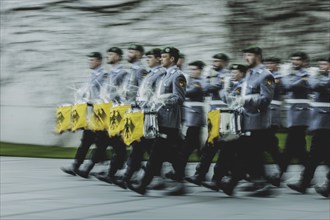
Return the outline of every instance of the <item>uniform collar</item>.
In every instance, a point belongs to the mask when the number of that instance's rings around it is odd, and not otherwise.
[[[138,69],[142,66],[142,62],[139,60],[140,61],[136,61],[136,62],[132,64],[131,68],[134,69]]]
[[[103,70],[102,66],[101,66],[97,67],[97,68],[92,70],[91,74],[98,76],[99,75],[103,72]]]
[[[265,67],[263,64],[258,64],[258,65],[254,67],[251,69],[250,68],[251,73],[261,73],[262,71]]]
[[[175,72],[177,72],[175,71],[179,68],[175,65],[173,66],[172,66],[169,68],[168,68],[166,72],[168,73],[166,74],[173,74]]]

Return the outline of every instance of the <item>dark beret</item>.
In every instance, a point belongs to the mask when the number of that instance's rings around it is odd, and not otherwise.
[[[128,49],[131,50],[136,50],[142,53],[143,55],[144,51],[144,47],[141,45],[137,44],[133,44],[129,46]]]
[[[161,49],[157,48],[154,48],[146,52],[146,55],[154,55],[156,57],[161,57]]]
[[[232,64],[229,69],[232,70],[238,70],[244,73],[247,71],[247,67],[245,65],[239,64]]]
[[[165,48],[161,50],[162,55],[164,53],[168,53],[172,56],[178,58],[179,58],[180,51],[176,48],[174,47],[165,47]]]
[[[229,58],[226,54],[222,53],[218,53],[212,56],[214,57],[212,58],[216,59],[220,59],[226,62],[229,61]]]
[[[299,52],[295,52],[290,55],[290,57],[299,57],[303,60],[308,60],[309,58],[309,57],[305,52],[297,51]]]
[[[277,57],[266,57],[268,58],[264,58],[263,61],[264,62],[277,63],[278,65],[281,61],[281,59]]]
[[[99,52],[92,52],[86,56],[89,56],[87,57],[97,58],[98,60],[102,60],[102,54]]]
[[[198,61],[194,61],[188,64],[190,66],[197,66],[199,69],[203,69],[205,66],[206,65],[203,61],[197,60]]]
[[[120,48],[116,47],[111,47],[111,48],[107,50],[107,52],[111,52],[116,53],[119,55],[123,55],[123,52]]]
[[[321,56],[316,59],[316,61],[323,61],[330,62],[330,55],[328,56]]]
[[[262,55],[262,49],[259,47],[255,46],[252,46],[248,47],[242,50],[243,53],[251,53],[259,55]]]

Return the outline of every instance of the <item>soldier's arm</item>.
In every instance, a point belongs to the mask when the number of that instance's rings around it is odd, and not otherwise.
[[[273,98],[275,85],[274,77],[272,75],[268,75],[261,81],[260,86],[260,91],[258,95],[256,95],[248,96],[244,104],[247,105],[253,106],[261,110],[266,109],[270,104]]]
[[[138,85],[139,86],[141,85],[143,80],[148,73],[146,70],[141,68],[141,69],[138,70],[136,74],[136,77]]]
[[[189,97],[193,97],[201,93],[202,93],[202,88],[200,83],[199,82],[195,82],[190,88],[186,90],[186,97],[191,98]]]
[[[176,105],[182,105],[185,99],[186,87],[186,78],[182,75],[178,75],[173,82],[173,92],[171,96],[165,101],[165,104]]]

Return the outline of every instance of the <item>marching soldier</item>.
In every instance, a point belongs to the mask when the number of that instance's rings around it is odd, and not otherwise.
[[[306,132],[308,126],[310,113],[309,110],[309,97],[310,85],[308,81],[309,77],[309,74],[305,68],[309,58],[307,54],[303,52],[296,52],[290,55],[291,60],[291,64],[293,68],[293,72],[286,76],[282,78],[282,82],[285,90],[287,94],[287,99],[285,100],[285,104],[287,107],[287,122],[286,126],[288,129],[284,152],[282,158],[280,179],[287,168],[291,160],[295,155],[303,165],[306,165],[308,154],[306,148],[306,142],[305,138]]]
[[[144,79],[139,89],[137,101],[140,105],[144,105],[140,108],[144,108],[149,105],[150,105],[149,101],[152,99],[155,94],[158,83],[160,78],[166,73],[166,69],[162,67],[160,62],[161,58],[161,49],[157,48],[154,48],[146,52],[147,60],[146,60],[150,70],[148,74]],[[150,139],[142,138],[140,142],[134,142],[132,145],[132,150],[130,155],[127,161],[127,166],[122,180],[117,180],[119,181],[114,183],[120,186],[125,189],[133,174],[141,168],[141,163],[143,159],[144,152],[150,152],[153,145],[156,139]]]
[[[166,68],[166,73],[162,78],[157,89],[158,97],[165,105],[158,111],[158,118],[160,137],[156,139],[156,142],[151,152],[145,172],[139,185],[135,186],[130,184],[128,186],[130,189],[142,195],[146,193],[146,188],[152,180],[155,174],[159,173],[162,163],[166,160],[172,163],[176,173],[178,183],[175,188],[170,191],[168,195],[180,195],[185,193],[185,189],[183,183],[183,172],[181,164],[180,166],[179,153],[179,148],[176,143],[177,138],[178,139],[182,113],[181,110],[185,98],[186,84],[186,80],[183,74],[176,65],[179,55],[179,50],[173,47],[165,47],[161,53],[161,62],[163,67]]]
[[[126,149],[121,141],[119,136],[109,138],[107,131],[98,131],[98,141],[100,144],[97,148],[93,153],[90,163],[86,166],[84,170],[79,170],[78,175],[84,178],[88,178],[91,170],[92,170],[96,163],[98,163],[102,157],[106,154],[106,150],[109,145],[111,145],[113,149],[113,154],[111,159],[109,171],[107,176],[105,177],[99,174],[95,175],[98,179],[109,182],[115,181],[114,176],[118,169],[122,167],[126,159]],[[123,101],[117,91],[121,89],[126,78],[128,73],[124,69],[121,63],[123,52],[120,48],[116,47],[112,47],[107,50],[107,63],[112,65],[112,69],[108,74],[108,85],[106,86],[107,94],[109,101],[113,101],[115,103]]]
[[[279,65],[281,61],[278,57],[269,57],[262,60],[266,68],[274,75],[275,83],[274,96],[270,106],[271,112],[271,127],[269,130],[269,143],[265,147],[265,151],[269,153],[272,158],[274,163],[278,165],[278,169],[280,169],[281,155],[279,149],[279,141],[276,135],[277,131],[282,125],[281,121],[282,101],[284,93],[284,89],[281,81],[282,75],[279,71]],[[269,182],[278,187],[280,184],[279,178],[276,176],[279,174],[272,174],[269,178]]]
[[[89,105],[93,101],[99,98],[100,92],[101,89],[107,79],[108,75],[104,70],[101,65],[102,65],[102,54],[98,52],[93,52],[88,55],[89,59],[89,68],[92,70],[91,73],[88,84],[88,91],[85,93],[83,98],[89,102]],[[83,131],[83,134],[81,139],[81,143],[77,150],[74,161],[71,167],[65,168],[61,168],[63,172],[67,173],[75,176],[79,172],[79,168],[84,161],[89,150],[92,144],[99,145],[103,143],[99,142],[96,144],[98,133],[87,129]]]
[[[211,110],[218,108],[224,108],[228,106],[220,99],[220,92],[224,85],[226,78],[229,78],[229,73],[226,67],[229,61],[229,57],[223,53],[218,53],[213,56],[213,70],[216,74],[213,74],[212,70],[210,75],[206,76],[206,83],[204,89],[205,96],[211,98],[210,102]],[[200,161],[196,167],[196,171],[193,176],[185,177],[185,180],[196,185],[200,186],[206,175],[212,162],[212,160],[218,150],[218,146],[213,144],[206,143],[202,150],[201,155]]]
[[[219,147],[220,151],[219,154],[218,159],[214,167],[214,170],[212,178],[210,182],[202,182],[202,185],[205,187],[218,192],[221,187],[221,182],[224,176],[227,176],[229,172],[233,172],[233,165],[235,165],[237,159],[236,156],[236,152],[239,145],[239,139],[236,140],[228,141],[227,142],[223,141],[216,143]],[[230,81],[228,86],[221,90],[220,95],[221,100],[222,100],[230,106],[233,99],[241,96],[242,88],[241,88],[246,72],[247,68],[245,65],[237,64],[232,64],[230,67],[231,72],[231,76]]]
[[[240,137],[243,144],[239,145],[238,154],[240,169],[234,170],[232,174],[232,177],[228,183],[222,183],[222,188],[225,193],[229,195],[232,195],[234,187],[236,186],[239,180],[249,173],[253,185],[249,189],[256,192],[256,194],[263,193],[267,194],[270,193],[265,178],[263,159],[264,146],[267,144],[267,138],[266,134],[271,125],[271,118],[269,106],[273,97],[275,85],[274,84],[274,78],[270,72],[261,64],[262,56],[262,50],[258,47],[250,47],[243,50],[244,56],[249,68],[242,87],[242,97],[236,101],[243,107],[242,112],[242,129],[245,135]]]
[[[301,179],[298,183],[288,184],[290,188],[301,193],[305,193],[307,188],[310,187],[310,183],[314,175],[316,169],[319,164],[323,161],[329,166],[330,158],[330,137],[329,139],[330,131],[330,57],[324,57],[319,59],[318,60],[319,70],[319,74],[310,77],[309,82],[311,90],[314,92],[314,100],[310,104],[311,110],[311,114],[309,126],[309,129],[312,133],[312,142],[310,151],[306,166]],[[328,191],[328,197],[329,195],[329,189]]]

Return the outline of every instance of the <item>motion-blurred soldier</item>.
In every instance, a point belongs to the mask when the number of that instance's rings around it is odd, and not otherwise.
[[[142,58],[144,54],[144,48],[142,45],[136,44],[132,44],[134,45],[129,46],[128,50],[127,61],[132,64],[130,70],[128,77],[126,88],[126,95],[125,99],[130,102],[135,102],[136,100],[138,90],[144,78],[147,74],[148,73],[144,67],[141,61]]]
[[[213,66],[212,70],[209,75],[206,76],[206,84],[204,88],[205,96],[211,99],[209,103],[211,107],[210,111],[218,108],[226,108],[227,106],[220,98],[220,92],[224,85],[225,79],[230,77],[229,72],[226,68],[229,62],[229,58],[226,54],[222,53],[218,53],[213,56]],[[213,159],[218,149],[217,145],[206,143],[201,152],[201,157],[200,161],[196,167],[195,175],[184,178],[189,182],[200,186],[202,182],[205,178]]]
[[[283,76],[279,71],[279,67],[281,60],[276,57],[269,57],[262,60],[266,68],[274,75],[275,83],[274,96],[270,106],[271,112],[271,127],[269,130],[269,143],[265,147],[265,151],[269,153],[272,158],[274,163],[278,165],[278,169],[280,170],[281,155],[279,149],[279,141],[276,135],[277,131],[282,125],[281,121],[282,103],[284,92],[285,94],[281,79]],[[278,181],[277,174],[271,174],[269,181],[276,186],[279,186],[280,182]]]
[[[185,193],[185,189],[183,183],[183,175],[184,171],[180,165],[179,154],[179,146],[175,143],[179,135],[180,123],[181,125],[182,106],[185,98],[186,86],[186,80],[183,74],[176,65],[179,55],[179,50],[173,47],[165,47],[161,53],[161,62],[163,67],[167,70],[165,75],[162,78],[157,89],[158,99],[163,101],[165,105],[158,111],[158,118],[160,137],[156,139],[156,143],[152,149],[145,172],[139,185],[138,186],[128,185],[130,189],[140,194],[145,194],[147,185],[149,185],[155,174],[159,173],[161,166],[165,160],[167,160],[172,163],[175,171],[178,183],[175,188],[170,191],[168,195],[180,195]]]
[[[87,86],[88,90],[84,95],[84,99],[90,104],[95,100],[99,98],[101,87],[103,86],[107,79],[108,74],[104,70],[101,65],[102,65],[102,54],[98,52],[93,52],[88,55],[89,61],[89,67],[92,71],[91,70],[89,81]],[[98,133],[90,130],[84,130],[81,140],[81,143],[77,150],[74,161],[71,167],[61,168],[64,172],[72,175],[76,175],[79,170],[79,168],[84,161],[88,152],[90,148],[94,143],[99,146],[103,143],[101,142],[96,142],[100,139],[97,139]]]
[[[309,59],[306,53],[302,52],[294,52],[290,57],[291,64],[294,70],[288,75],[282,78],[282,82],[287,95],[287,99],[285,100],[285,104],[287,107],[287,113],[286,126],[288,130],[281,166],[281,171],[280,178],[286,170],[292,159],[295,155],[303,165],[306,165],[308,154],[306,148],[306,142],[305,138],[306,132],[308,126],[310,113],[309,108],[309,99],[310,86],[308,81],[309,77],[309,74],[305,68]]]
[[[262,56],[262,50],[258,47],[250,47],[243,50],[244,56],[249,68],[242,87],[242,96],[238,102],[243,107],[242,112],[242,129],[245,135],[240,138],[242,142],[238,151],[238,153],[240,168],[233,172],[232,177],[229,183],[222,183],[222,189],[226,194],[231,195],[239,180],[249,173],[253,185],[250,188],[251,191],[255,191],[257,194],[262,193],[266,195],[270,193],[269,188],[265,179],[265,173],[263,159],[264,146],[268,142],[266,134],[271,125],[270,104],[273,97],[275,85],[273,75],[261,64]]]
[[[223,141],[218,142],[215,144],[219,145],[220,152],[216,163],[214,167],[214,170],[211,182],[202,182],[202,185],[205,187],[218,192],[221,187],[221,182],[223,178],[233,171],[233,167],[237,161],[236,154],[239,144],[239,139],[236,140],[228,141],[227,142]],[[222,89],[220,93],[220,98],[226,103],[230,106],[234,99],[241,96],[242,88],[241,88],[246,72],[247,68],[245,65],[237,64],[232,64],[230,67],[231,72],[231,76],[229,84]]]
[[[108,173],[106,180],[114,180],[114,175],[118,169],[122,167],[124,162],[126,159],[126,149],[123,145],[119,136],[109,138],[107,131],[99,131],[98,139],[101,144],[97,148],[93,153],[90,163],[86,166],[84,170],[80,170],[77,174],[84,178],[88,178],[91,170],[92,170],[96,163],[100,162],[101,158],[106,154],[106,150],[109,145],[111,145],[113,149],[113,152]],[[107,63],[113,67],[108,74],[108,78],[106,89],[106,95],[108,100],[115,102],[113,103],[121,102],[121,98],[117,91],[122,89],[123,84],[127,75],[127,73],[124,69],[121,63],[123,52],[120,48],[116,47],[112,47],[107,50]],[[99,177],[98,175],[95,176]]]
[[[309,82],[311,89],[314,93],[314,100],[310,104],[311,110],[311,114],[309,126],[309,129],[312,133],[312,142],[310,151],[306,166],[301,179],[298,183],[288,184],[290,188],[301,193],[305,193],[307,188],[309,187],[317,167],[323,160],[329,167],[330,163],[330,118],[330,57],[323,57],[318,60],[319,70],[318,74],[310,77]]]
[[[148,105],[150,105],[150,100],[155,97],[156,90],[158,83],[162,76],[166,73],[166,69],[161,66],[161,49],[157,48],[154,48],[146,52],[147,59],[146,60],[150,70],[148,74],[144,79],[139,89],[138,94],[137,101],[142,108],[148,108]],[[131,179],[134,173],[141,168],[141,163],[143,159],[144,152],[150,152],[153,145],[156,139],[150,139],[142,138],[140,142],[134,142],[132,145],[132,150],[130,155],[127,161],[127,166],[122,179],[115,182],[118,185],[123,188],[126,188],[127,184]]]

